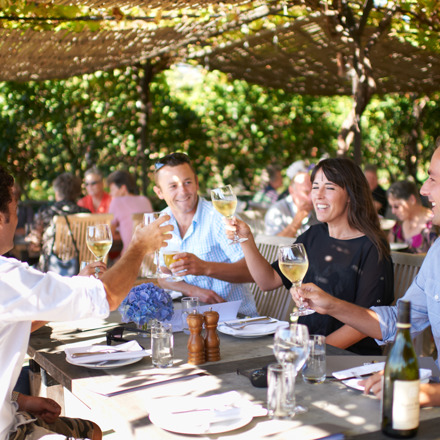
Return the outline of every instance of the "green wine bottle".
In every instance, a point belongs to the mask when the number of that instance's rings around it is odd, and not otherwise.
[[[384,378],[382,408],[382,431],[387,435],[398,438],[408,438],[416,435],[419,424],[420,407],[419,402],[419,390],[420,384],[418,362],[410,335],[410,302],[401,300],[398,304],[397,335],[387,359],[384,372]]]

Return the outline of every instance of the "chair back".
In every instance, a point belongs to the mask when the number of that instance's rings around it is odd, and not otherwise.
[[[79,253],[79,261],[87,261],[96,259],[87,246],[86,239],[87,227],[92,225],[101,224],[110,224],[114,214],[101,214],[79,213],[66,216],[70,226],[70,231],[64,216],[58,216],[54,217],[55,229],[55,235],[54,252],[63,260],[68,260],[74,257],[76,252],[72,240],[72,233],[76,243]],[[106,262],[107,256],[104,261]]]
[[[423,262],[425,254],[414,254],[392,251],[391,256],[394,268],[394,300],[393,304],[395,304],[398,298],[401,298],[405,293],[418,273]]]
[[[392,251],[391,253],[394,269],[394,300],[393,304],[404,295],[418,273],[422,264],[426,254],[414,254]],[[414,347],[418,356],[433,356],[434,347],[431,329],[430,326],[413,339]],[[386,348],[385,352],[389,350]]]
[[[258,313],[263,316],[270,316],[277,319],[286,321],[290,321],[290,314],[292,311],[294,306],[294,302],[288,290],[283,286],[280,287],[272,291],[262,291],[256,283],[252,283],[250,289],[256,303]],[[263,257],[270,263],[274,262],[277,258],[279,244],[271,242],[272,237],[262,236],[258,236],[256,240],[257,246]],[[289,240],[292,242],[293,238]]]

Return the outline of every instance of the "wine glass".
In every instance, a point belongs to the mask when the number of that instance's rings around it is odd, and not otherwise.
[[[308,347],[309,343],[309,334],[307,326],[300,324],[292,324],[288,327],[278,328],[275,334],[273,350],[275,356],[278,362],[286,368],[291,368],[292,379],[292,396],[290,396],[291,400],[293,403],[295,413],[303,413],[307,411],[307,409],[301,405],[294,406],[294,383],[298,372],[303,366],[308,357],[309,351]]]
[[[154,260],[156,267],[156,272],[153,274],[149,274],[148,273],[147,278],[163,278],[168,277],[168,275],[163,273],[160,268],[160,250],[156,250],[154,254]],[[144,224],[147,225],[152,223],[160,217],[162,213],[160,212],[154,212],[150,213],[144,213]]]
[[[113,240],[111,230],[109,224],[99,224],[93,225],[87,227],[86,243],[89,249],[93,254],[96,258],[96,261],[101,261],[105,258],[113,244]],[[100,271],[99,267],[95,267],[95,278]]]
[[[292,282],[293,287],[297,288],[301,287],[302,281],[307,272],[309,264],[307,254],[304,245],[301,243],[297,243],[287,246],[280,246],[278,253],[278,260],[280,269],[284,276]],[[297,320],[297,317],[311,314],[315,312],[314,310],[301,304],[298,309],[294,310],[291,315],[292,321]]]
[[[181,252],[180,250],[174,247],[172,246],[174,245],[169,245],[168,247],[163,250],[163,255],[164,263],[171,272],[170,265],[173,263],[180,260],[181,259],[174,259],[174,256]],[[180,276],[172,274],[171,275],[167,275],[166,281],[168,281],[175,282],[184,280],[184,278]]]
[[[225,186],[221,187],[211,190],[211,199],[214,207],[217,211],[228,219],[232,219],[236,209],[237,203],[237,199],[230,184]],[[229,244],[239,243],[243,242],[247,240],[247,238],[240,238],[236,232],[234,238]]]

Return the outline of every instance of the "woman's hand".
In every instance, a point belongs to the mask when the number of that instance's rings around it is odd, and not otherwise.
[[[224,217],[226,234],[229,240],[234,240],[235,234],[237,234],[239,238],[244,238],[248,239],[253,236],[250,227],[245,222],[235,217],[228,219]]]
[[[105,263],[101,261],[95,261],[97,262],[92,262],[88,264],[80,271],[78,275],[88,277],[97,275],[96,276],[97,278],[101,278],[102,274],[106,272],[107,271],[107,267]],[[94,270],[96,269],[100,269],[98,271]]]

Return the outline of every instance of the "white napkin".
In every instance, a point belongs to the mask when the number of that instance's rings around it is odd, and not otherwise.
[[[223,323],[219,323],[219,330],[224,333],[229,335],[236,336],[250,336],[264,334],[269,334],[274,332],[280,327],[286,327],[290,324],[285,321],[279,321],[273,318],[273,322],[262,321],[261,323],[253,323],[251,324],[252,320],[241,320],[227,321],[227,323],[232,324],[238,328],[232,328],[227,326]],[[240,323],[245,324],[250,324],[250,325],[246,325],[243,329],[239,329]]]
[[[245,416],[263,416],[267,414],[267,410],[260,405],[255,404],[251,402],[236,391],[232,391],[221,394],[205,397],[198,397],[188,396],[168,398],[161,399],[154,402],[154,408],[150,412],[150,419],[154,422],[156,419],[160,425],[166,425],[172,427],[177,427],[182,426],[183,430],[193,431],[194,433],[206,431],[212,424],[235,420]]]
[[[137,341],[133,340],[116,346],[100,345],[80,346],[70,347],[65,349],[66,357],[68,362],[73,364],[80,365],[112,360],[131,359],[136,357],[151,356],[151,350],[143,350]],[[98,352],[101,351],[109,351],[106,353],[87,356],[87,355],[79,357],[72,357],[74,353]]]

